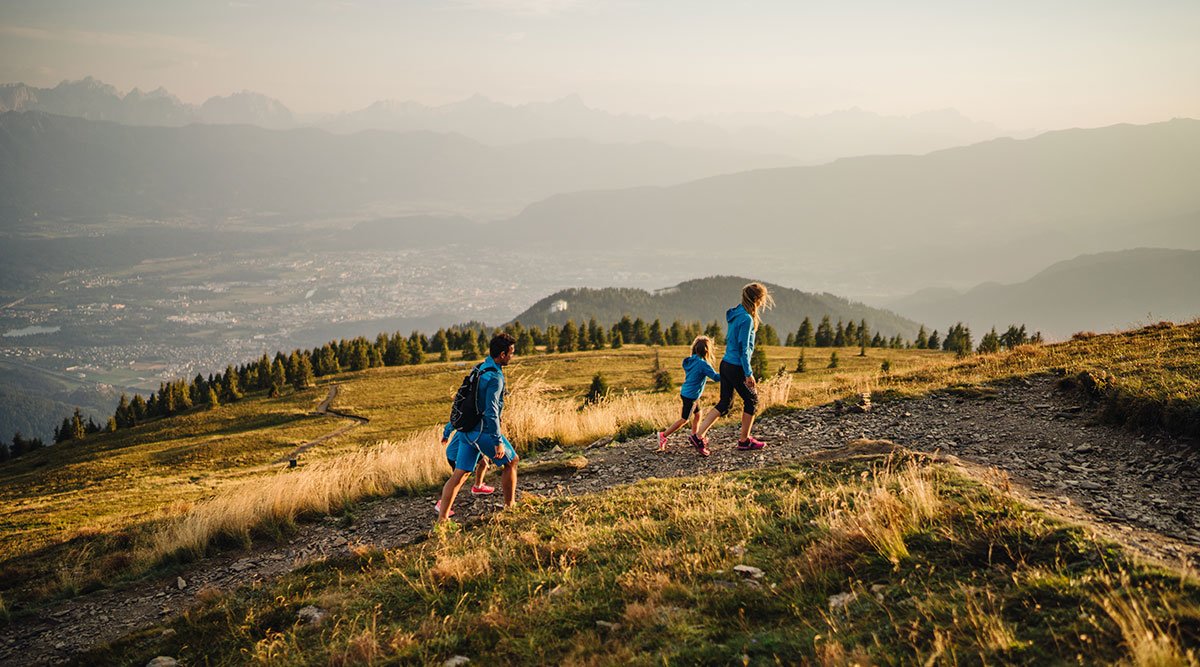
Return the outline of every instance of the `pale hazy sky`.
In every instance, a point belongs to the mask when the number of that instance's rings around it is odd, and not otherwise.
[[[478,93],[508,103],[545,101],[578,92],[589,106],[613,111],[684,117],[723,112],[778,111],[807,115],[856,106],[883,114],[904,114],[949,107],[1008,129],[1046,129],[1161,120],[1177,116],[1200,117],[1200,0],[996,0],[706,2],[699,0],[445,0],[361,0],[113,1],[0,0],[0,81],[47,86],[90,74],[121,89],[164,87],[190,103],[244,89],[266,93],[300,113],[352,110],[382,99],[410,99],[438,105]]]

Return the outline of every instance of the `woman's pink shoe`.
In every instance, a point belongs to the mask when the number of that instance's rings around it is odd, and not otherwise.
[[[759,450],[765,447],[765,443],[750,436],[747,440],[738,442],[736,448],[741,451],[750,451]]]

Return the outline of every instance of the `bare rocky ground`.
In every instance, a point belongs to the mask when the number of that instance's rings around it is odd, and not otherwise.
[[[1093,408],[1075,395],[1056,392],[1052,378],[1032,378],[971,399],[943,393],[920,399],[875,404],[867,413],[845,412],[832,405],[761,419],[754,431],[769,447],[754,453],[734,451],[732,427],[711,431],[712,457],[700,458],[679,433],[668,453],[656,453],[654,435],[622,443],[597,443],[582,452],[589,462],[580,470],[563,469],[522,475],[521,492],[581,494],[652,477],[662,478],[778,465],[843,447],[855,439],[885,439],[915,450],[936,453],[947,461],[970,468],[997,468],[1010,476],[1014,492],[1049,511],[1092,527],[1097,533],[1120,542],[1150,560],[1178,567],[1200,568],[1200,446],[1168,437],[1141,435],[1096,422]],[[302,526],[289,542],[203,559],[178,576],[152,578],[117,590],[105,590],[52,605],[37,616],[14,621],[0,642],[0,664],[26,665],[64,662],[89,648],[168,619],[193,605],[202,590],[224,591],[267,582],[306,562],[344,555],[359,545],[389,549],[423,539],[432,523],[434,496],[392,497],[362,504],[351,517],[333,518]],[[496,498],[460,496],[457,518],[469,522],[496,510]]]

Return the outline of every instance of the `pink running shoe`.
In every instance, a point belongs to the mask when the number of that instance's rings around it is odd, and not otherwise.
[[[750,436],[747,440],[738,442],[736,448],[741,451],[750,451],[759,450],[765,447],[765,443]]]
[[[706,457],[710,456],[710,450],[708,449],[706,441],[703,438],[697,437],[694,433],[689,436],[689,441],[702,457]]]
[[[667,449],[668,439],[663,432],[657,432],[658,442],[658,450],[663,451]]]
[[[490,495],[494,493],[495,489],[494,487],[484,484],[480,485],[471,487],[471,493],[474,495]]]
[[[435,505],[435,512],[440,516],[441,511],[440,506],[440,499]],[[452,509],[447,513],[447,518],[454,516],[457,513]]]

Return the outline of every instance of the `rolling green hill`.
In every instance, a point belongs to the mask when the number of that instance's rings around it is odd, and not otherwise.
[[[740,302],[740,290],[750,279],[733,276],[716,276],[683,282],[675,286],[651,292],[632,288],[576,288],[559,291],[540,300],[514,319],[528,326],[563,325],[569,318],[580,324],[594,317],[606,327],[625,315],[642,318],[648,322],[658,319],[667,327],[676,319],[684,322],[699,321],[706,324],[715,320],[724,328],[726,310]],[[767,283],[776,302],[776,308],[763,314],[763,320],[773,326],[782,338],[798,329],[803,319],[809,317],[814,328],[825,314],[835,323],[839,320],[858,322],[865,319],[872,330],[889,337],[899,334],[910,340],[916,336],[919,324],[888,311],[871,307],[830,294],[811,293]]]

